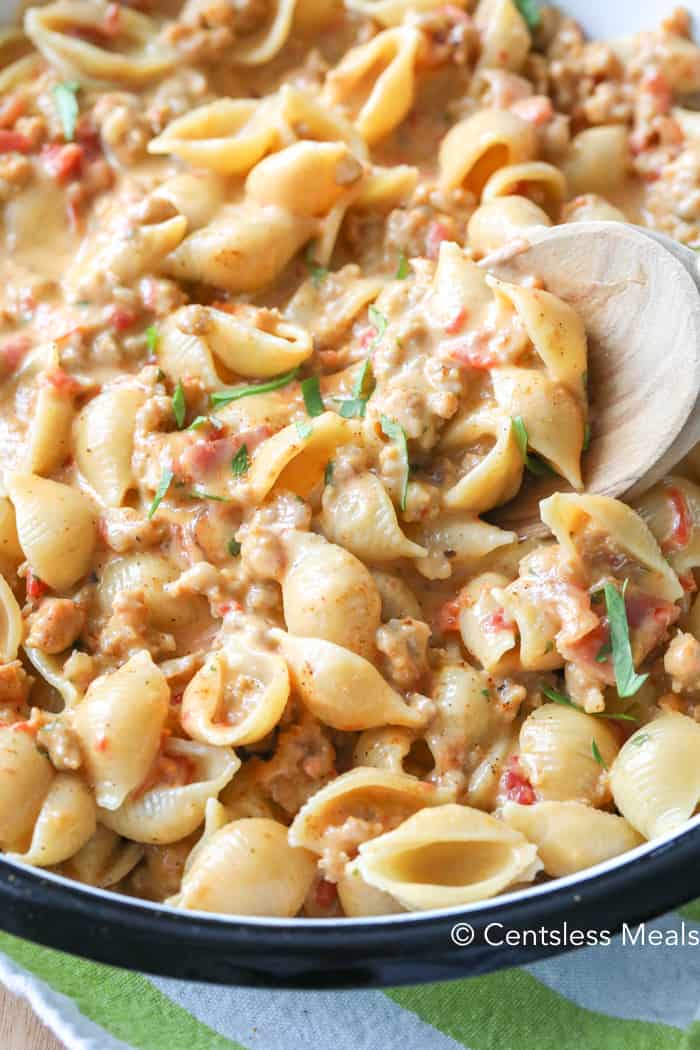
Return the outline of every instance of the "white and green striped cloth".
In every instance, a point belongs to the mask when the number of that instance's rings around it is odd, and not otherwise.
[[[504,972],[452,982],[377,991],[320,992],[229,988],[145,976],[96,964],[0,934],[0,978],[11,991],[21,993],[70,1050],[376,1050],[643,1050],[700,1050],[700,947],[681,943],[681,929],[700,931],[700,901],[646,925],[647,945],[612,942]],[[649,930],[678,931],[678,944],[649,944]]]

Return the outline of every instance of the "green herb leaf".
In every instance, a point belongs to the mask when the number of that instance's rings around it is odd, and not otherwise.
[[[551,639],[546,642],[544,653],[547,654],[553,651],[554,649],[554,643]]]
[[[587,452],[590,446],[591,436],[591,431],[590,424],[586,422],[584,429],[584,434],[583,438],[582,451]]]
[[[156,352],[159,340],[159,333],[157,327],[154,325],[150,325],[145,331],[145,335],[148,349],[150,354],[154,354]]]
[[[399,280],[403,280],[410,276],[411,272],[411,268],[406,255],[402,252],[399,257],[399,261],[395,275],[395,279]]]
[[[206,492],[206,491],[196,487],[189,492],[190,498],[201,500],[208,500],[220,502],[226,502],[226,497]]]
[[[148,520],[152,519],[167,492],[174,477],[174,472],[167,468],[163,473],[148,513]]]
[[[635,723],[639,721],[638,717],[625,713],[594,712],[593,717],[601,718],[610,720],[634,722]]]
[[[604,760],[600,752],[597,744],[594,738],[591,743],[591,750],[593,757],[597,763],[602,768],[607,770],[607,765]]]
[[[199,430],[208,424],[216,430],[223,430],[223,425],[219,420],[212,416],[205,416],[201,415],[196,417],[194,421],[190,425],[186,430]]]
[[[244,442],[239,448],[233,458],[231,464],[231,468],[232,472],[235,477],[241,477],[248,471],[250,464],[247,446]]]
[[[650,739],[649,734],[641,733],[643,734],[635,735],[630,741],[630,746],[640,747]]]
[[[179,380],[172,397],[172,402],[173,410],[178,430],[182,429],[185,421],[187,408],[184,388],[181,380]]]
[[[302,381],[301,385],[301,389],[307,413],[311,417],[316,417],[320,415],[324,412],[324,405],[320,391],[319,376],[312,376]]]
[[[327,268],[317,263],[313,257],[314,244],[310,244],[305,255],[305,263],[314,287],[318,288],[329,273]]]
[[[595,657],[595,662],[602,663],[606,661],[608,657],[612,652],[612,648],[610,643],[604,643],[600,648],[597,653]]]
[[[241,544],[233,537],[229,542],[228,547],[228,551],[230,555],[235,557],[240,554],[241,548]]]
[[[313,432],[313,428],[311,424],[304,420],[295,420],[295,427],[300,437],[305,440],[309,438]]]
[[[485,698],[490,699],[490,693],[488,689],[485,688],[480,691]]]
[[[387,327],[388,321],[385,315],[372,303],[368,309],[368,317],[370,322],[375,329],[376,333],[372,346],[376,346],[385,333]]]
[[[75,129],[79,111],[79,107],[77,99],[77,94],[81,85],[76,81],[65,81],[53,87],[53,94],[56,107],[62,125],[63,133],[66,142],[73,142],[75,135]]]
[[[340,404],[339,413],[343,418],[363,418],[366,412],[367,402],[365,398],[352,398],[341,400]]]
[[[613,584],[608,582],[603,586],[609,622],[613,664],[619,697],[633,696],[648,678],[648,674],[638,675],[634,670],[626,610],[623,596]]]
[[[551,701],[560,705],[574,708],[577,710],[581,710],[571,700],[569,697],[553,689],[542,683],[540,687],[544,695]]]
[[[541,19],[539,7],[537,0],[515,0],[515,4],[530,30],[537,28],[540,24]]]
[[[528,454],[528,433],[522,416],[516,416],[511,419],[511,427],[525,466],[528,471],[536,476],[546,476],[553,473],[550,467],[534,455]]]
[[[324,485],[330,485],[333,483],[334,463],[331,459],[326,465],[324,473]]]
[[[210,399],[213,408],[223,407],[242,398],[279,389],[285,387],[295,379],[299,370],[299,365],[288,372],[264,383],[240,387],[229,390],[214,392]]]
[[[382,432],[397,444],[402,458],[404,461],[404,477],[401,490],[400,499],[400,507],[402,511],[405,510],[406,506],[409,472],[409,466],[407,442],[406,434],[403,427],[394,420],[382,414],[380,421]]]
[[[370,398],[376,386],[376,380],[374,374],[371,358],[369,355],[365,360],[355,379],[352,392],[354,397],[362,399],[366,401]]]

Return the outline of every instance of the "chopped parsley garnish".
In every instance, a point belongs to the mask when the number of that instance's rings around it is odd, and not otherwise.
[[[177,427],[180,431],[183,428],[186,416],[187,407],[185,394],[183,385],[181,380],[179,380],[172,397],[172,405]]]
[[[312,283],[315,288],[319,287],[328,274],[328,269],[317,263],[313,256],[313,246],[311,243],[305,255],[305,263],[311,278]]]
[[[53,94],[56,107],[62,125],[63,133],[66,142],[73,142],[75,135],[75,131],[79,110],[77,95],[81,85],[76,81],[65,81],[53,87]]]
[[[272,391],[285,387],[295,379],[299,370],[299,366],[267,382],[215,392],[210,397],[212,407],[217,408],[223,407],[242,398]]]
[[[331,459],[326,465],[324,473],[324,485],[327,486],[333,484],[334,463]]]
[[[609,582],[603,586],[609,623],[613,665],[618,693],[620,697],[628,697],[634,695],[648,678],[647,674],[639,675],[635,672],[632,655],[627,615],[623,594],[613,584]]]
[[[365,398],[351,398],[342,400],[339,409],[339,414],[344,418],[363,418],[366,412],[367,402]]]
[[[234,557],[239,555],[241,550],[241,544],[233,537],[229,542],[228,547],[228,551],[230,555]]]
[[[166,494],[174,478],[174,472],[167,468],[163,473],[148,513],[148,520],[152,519]]]
[[[304,420],[296,420],[295,425],[297,432],[302,439],[306,440],[311,436],[313,429],[312,425],[308,422]]]
[[[145,331],[145,335],[148,349],[151,354],[156,352],[159,340],[159,333],[157,327],[154,325],[150,325]]]
[[[364,418],[366,411],[367,403],[377,385],[373,370],[371,356],[368,356],[364,361],[354,381],[351,398],[342,400],[340,404],[339,413],[343,418]]]
[[[407,442],[406,434],[404,428],[394,420],[382,414],[380,422],[382,433],[396,443],[404,463],[404,476],[400,496],[400,507],[403,512],[406,507],[409,472],[409,466]]]
[[[214,429],[219,430],[223,429],[223,425],[219,420],[212,416],[205,416],[201,415],[196,417],[187,429],[190,430],[198,430],[207,425],[211,425]]]
[[[527,430],[522,416],[516,416],[511,419],[511,427],[525,466],[528,471],[536,476],[546,476],[552,473],[551,469],[537,457],[528,453],[528,445],[529,439]]]
[[[586,423],[584,427],[584,434],[583,438],[582,451],[587,452],[590,446],[591,436],[591,431],[590,424]]]
[[[537,0],[515,0],[516,6],[530,30],[536,29],[540,25],[541,17],[539,7]]]
[[[643,733],[635,736],[630,740],[630,746],[639,747],[646,743],[650,738],[648,734]]]
[[[234,456],[231,463],[231,468],[232,472],[235,477],[241,477],[248,471],[250,464],[247,446],[244,442],[240,447]]]
[[[584,713],[567,695],[559,692],[541,683],[541,689],[544,695],[552,702],[565,706],[573,708]],[[619,721],[625,721],[636,722],[639,720],[630,714],[624,713],[591,712],[589,716],[593,717]]]
[[[395,279],[399,280],[403,280],[410,276],[411,272],[411,268],[408,260],[405,254],[401,253],[399,257],[399,261],[395,275]]]
[[[312,376],[302,381],[301,385],[301,389],[307,414],[311,417],[316,417],[320,415],[324,412],[324,405],[320,390],[319,376]]]
[[[388,323],[386,316],[372,303],[368,309],[368,317],[370,322],[377,332],[372,344],[372,349],[376,346],[385,334]]]
[[[591,750],[593,757],[599,766],[607,771],[607,765],[601,754],[595,739],[593,739],[591,743]]]
[[[226,501],[226,497],[215,494],[209,493],[199,488],[195,487],[189,494],[191,498],[201,500],[208,500],[220,502]]]

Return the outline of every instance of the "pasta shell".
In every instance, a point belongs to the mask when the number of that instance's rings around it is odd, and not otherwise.
[[[446,508],[466,510],[476,514],[506,502],[516,494],[521,484],[523,471],[523,460],[514,436],[510,418],[503,418],[496,426],[495,443],[480,462],[466,472],[462,478],[445,493],[444,500]]]
[[[289,676],[285,662],[278,656],[265,652],[251,650],[234,638],[227,641],[222,649],[210,654],[204,665],[187,686],[182,699],[181,722],[189,736],[202,743],[218,746],[237,746],[250,744],[260,740],[276,726],[283,712],[289,696]]]
[[[498,573],[487,572],[479,575],[469,582],[463,590],[459,620],[460,633],[466,649],[489,671],[503,673],[518,666],[515,650],[517,637],[514,624],[503,620],[493,622],[493,615],[502,613],[503,605],[496,593],[508,584],[508,578]]]
[[[102,825],[98,824],[94,833],[81,849],[61,866],[60,873],[74,880],[102,888],[107,888],[120,882],[136,866],[143,856],[143,846],[126,841]]]
[[[513,195],[503,198],[493,199],[483,203],[474,212],[470,218],[467,229],[467,242],[477,257],[485,256],[498,250],[533,226],[551,226],[551,221],[545,211],[526,197]]]
[[[414,910],[453,907],[490,898],[514,884],[530,882],[542,867],[535,846],[527,842],[524,836],[486,813],[464,806],[450,804],[429,810],[422,810],[406,820],[394,830],[361,844],[358,858],[349,868],[358,870],[365,881],[393,897],[407,909]]]
[[[29,846],[33,829],[54,777],[54,769],[46,756],[39,751],[32,736],[15,726],[0,726],[0,849],[22,851]]]
[[[51,383],[45,382],[39,387],[30,428],[27,470],[38,475],[50,474],[65,462],[70,453],[70,443],[71,427],[75,411],[72,397],[60,392]]]
[[[99,806],[115,811],[124,801],[129,793],[142,784],[158,752],[161,734],[167,714],[170,695],[165,678],[153,662],[148,651],[140,651],[117,670],[103,675],[91,682],[83,700],[72,710],[72,726],[82,745],[85,770]]]
[[[370,659],[375,651],[375,634],[380,625],[381,601],[374,582],[365,565],[343,547],[327,542],[320,536],[308,533],[292,532],[285,541],[289,564],[282,580],[282,595],[286,627],[291,634],[328,640]]]
[[[146,400],[146,392],[133,386],[123,386],[109,388],[90,401],[81,411],[76,420],[74,435],[74,446],[76,462],[81,473],[105,505],[109,507],[120,507],[128,491],[134,486],[134,476],[132,467],[133,437],[137,412]]]
[[[498,199],[502,204],[504,199],[515,192],[527,198],[531,192],[535,196],[537,204],[544,208],[549,215],[556,217],[562,202],[567,195],[567,187],[566,178],[559,169],[548,163],[536,161],[530,161],[524,163],[511,165],[501,168],[492,175],[484,187],[482,195],[483,203]]]
[[[419,525],[412,530],[412,535],[428,553],[428,557],[416,561],[416,569],[429,579],[446,578],[451,574],[453,567],[471,567],[495,550],[515,542],[517,538],[515,533],[505,531],[466,512],[458,512],[452,515],[442,514]],[[444,562],[447,571],[443,573],[439,568]],[[444,555],[447,550],[450,556]]]
[[[346,731],[355,731],[388,724],[419,727],[425,723],[425,717],[419,709],[407,705],[399,693],[392,689],[372,664],[355,653],[329,642],[313,638],[299,638],[276,630],[274,635],[288,664],[293,685],[306,707],[325,724]]]
[[[167,902],[178,907],[226,914],[289,917],[297,915],[312,884],[316,868],[313,856],[306,851],[289,846],[286,826],[266,818],[243,818],[225,825],[207,839],[186,872],[180,893]]]
[[[525,805],[509,802],[502,807],[501,816],[506,823],[520,832],[536,846],[546,874],[557,877],[573,874],[621,854],[641,844],[645,840],[622,817],[596,809],[578,802],[557,802],[551,801]]]
[[[257,66],[266,63],[278,53],[284,45],[289,35],[298,0],[275,0],[274,4],[270,5],[272,14],[266,25],[250,36],[242,36],[234,45],[230,53],[230,57],[234,64],[245,66]]]
[[[34,574],[55,590],[62,590],[77,582],[89,569],[97,536],[96,518],[90,501],[82,494],[66,485],[26,473],[13,473],[6,476],[7,489],[15,509],[19,539],[25,556]]]
[[[659,484],[654,486],[635,503],[635,509],[642,519],[648,526],[677,575],[684,575],[700,564],[700,487],[692,481],[677,475],[672,475]],[[688,537],[683,535],[686,523],[691,531]]]
[[[352,875],[341,880],[337,885],[338,897],[346,917],[355,918],[401,913],[405,910],[395,899],[365,882],[356,870]],[[381,7],[381,2],[367,6]]]
[[[246,192],[249,198],[264,206],[277,206],[306,219],[319,218],[329,213],[348,193],[352,186],[358,184],[363,172],[362,167],[345,143],[301,141],[269,156],[256,165],[246,179]]]
[[[99,820],[107,826],[127,838],[140,842],[163,845],[175,842],[194,832],[203,823],[207,801],[216,798],[240,767],[240,761],[231,749],[220,747],[213,747],[176,738],[169,738],[164,745],[163,754],[182,770],[186,782],[181,786],[170,786],[167,780],[158,783],[141,794],[133,794],[117,809],[99,809]]]
[[[400,528],[393,504],[382,483],[375,475],[370,472],[353,476],[340,482],[333,481],[324,488],[322,500],[323,509],[320,519],[321,529],[326,536],[364,561],[379,564],[405,557],[420,559],[427,553],[424,547],[408,539]]]
[[[407,774],[375,768],[358,767],[340,775],[318,791],[301,807],[289,829],[289,840],[292,845],[300,846],[319,854],[323,852],[325,838],[329,830],[343,826],[350,818],[358,818],[373,824],[390,825],[406,818],[426,806],[433,807],[441,804],[446,798],[436,787]]]
[[[700,800],[700,726],[695,720],[676,713],[664,714],[642,727],[626,741],[610,770],[610,782],[616,807],[632,826],[646,838],[651,839],[679,828],[693,815]]]
[[[24,626],[19,606],[15,597],[5,578],[0,574],[0,660],[4,663],[8,663],[16,659],[19,646],[22,640]]]
[[[480,198],[485,185],[494,173],[502,167],[532,160],[536,156],[537,146],[536,132],[531,124],[506,110],[484,109],[453,126],[441,142],[439,153],[440,184],[443,191],[451,191],[460,186]]]
[[[483,69],[497,68],[516,71],[520,70],[532,46],[530,31],[519,9],[512,0],[480,0],[475,15],[475,22],[480,34],[481,48],[479,67]]]
[[[45,798],[33,829],[31,841],[26,852],[8,855],[13,859],[39,867],[45,867],[61,863],[70,857],[84,846],[96,830],[96,805],[90,790],[78,775],[60,772],[54,779]]]

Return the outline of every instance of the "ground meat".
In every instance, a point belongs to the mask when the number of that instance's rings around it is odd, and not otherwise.
[[[29,629],[26,644],[49,654],[61,653],[74,643],[81,633],[85,624],[85,613],[74,601],[64,598],[45,598],[34,612],[30,614],[27,622]]]
[[[354,816],[348,818],[342,825],[328,828],[323,837],[323,851],[319,866],[328,880],[332,882],[339,882],[344,876],[347,863],[355,857],[361,844],[381,834],[387,830],[382,820],[369,821]]]
[[[150,127],[144,114],[142,101],[135,95],[124,92],[112,92],[101,95],[93,111],[93,118],[100,132],[102,142],[106,150],[122,165],[128,166],[145,157],[148,143],[152,135]]]
[[[167,523],[156,518],[150,521],[131,508],[109,509],[100,520],[100,529],[103,540],[112,551],[121,554],[144,550],[155,546],[163,539],[167,531]]]
[[[166,846],[148,845],[144,847],[144,854],[141,862],[131,875],[127,884],[127,889],[138,897],[154,901],[162,901],[179,891],[186,862],[197,837],[196,833],[179,842]]]
[[[47,751],[50,760],[55,768],[60,771],[74,771],[81,767],[83,760],[82,752],[79,739],[76,733],[71,729],[59,718],[45,724],[38,732],[36,739],[37,745]]]
[[[26,672],[18,659],[0,666],[0,724],[24,719],[29,715],[27,703],[33,680]]]
[[[664,670],[671,676],[673,692],[690,691],[700,691],[700,642],[689,633],[680,632],[671,640],[664,657]]]
[[[593,677],[583,664],[567,663],[565,667],[565,681],[568,694],[576,704],[582,707],[584,711],[590,714],[605,711],[605,702],[603,690],[604,686],[599,677]]]
[[[335,751],[326,729],[312,717],[306,717],[302,722],[281,731],[278,737],[275,753],[269,761],[260,765],[257,781],[267,789],[273,800],[288,814],[294,815],[309,798],[335,775]]]
[[[384,657],[384,668],[387,675],[401,690],[415,689],[428,670],[428,644],[431,633],[430,627],[423,621],[406,618],[404,619],[392,619],[378,629],[376,636],[377,647]]]
[[[118,594],[114,601],[113,612],[99,636],[97,644],[99,653],[125,661],[134,653],[146,648],[156,660],[173,654],[177,646],[172,635],[158,631],[150,626],[150,616],[144,595],[141,591],[129,591]]]

